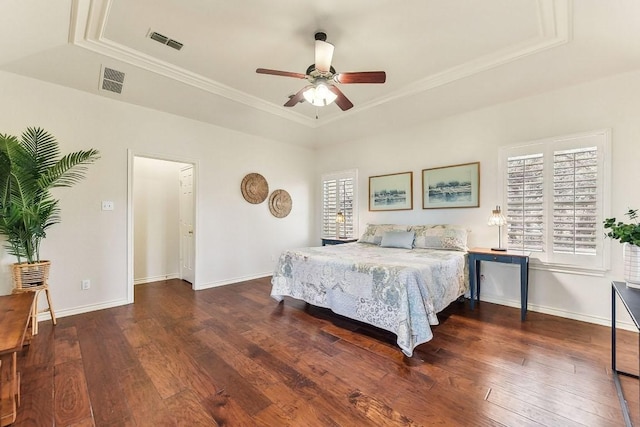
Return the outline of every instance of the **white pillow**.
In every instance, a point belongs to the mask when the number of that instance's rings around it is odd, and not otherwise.
[[[383,247],[401,248],[410,249],[413,247],[413,243],[415,235],[415,231],[388,231],[383,234],[380,246]]]

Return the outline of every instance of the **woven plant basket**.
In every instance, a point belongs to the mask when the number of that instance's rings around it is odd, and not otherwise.
[[[14,263],[12,266],[14,285],[14,290],[34,288],[39,286],[46,285],[48,280],[51,262],[49,261],[40,261],[42,262],[30,263]]]

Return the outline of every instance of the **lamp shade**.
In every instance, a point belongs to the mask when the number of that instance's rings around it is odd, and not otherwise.
[[[328,105],[332,103],[337,99],[337,95],[330,91],[328,87],[323,83],[318,83],[318,84],[310,88],[303,92],[303,96],[307,102],[319,107]]]
[[[507,221],[505,217],[502,213],[499,205],[495,207],[497,208],[493,210],[492,213],[488,219],[488,225],[491,226],[503,226],[507,224]]]
[[[343,213],[342,212],[338,212],[336,215],[336,223],[341,223],[341,224],[345,222],[345,217]]]
[[[496,206],[496,209],[493,210],[492,213],[488,219],[488,226],[498,226],[499,243],[498,247],[491,248],[492,250],[497,251],[504,251],[508,250],[502,247],[502,226],[506,225],[507,221],[505,217],[501,211],[500,206]]]

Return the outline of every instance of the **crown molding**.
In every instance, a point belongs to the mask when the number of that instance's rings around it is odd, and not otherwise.
[[[104,36],[105,26],[108,21],[112,0],[92,0],[88,2],[80,0],[73,0],[72,15],[69,38],[69,42],[75,45],[108,57],[163,76],[246,105],[284,118],[312,128],[318,126],[315,120],[293,111],[284,110],[283,108],[198,74],[114,42]]]
[[[480,73],[543,51],[563,45],[571,41],[571,27],[572,5],[571,0],[537,0],[538,18],[538,36],[523,42],[428,76],[391,93],[362,104],[351,110],[320,121],[271,103],[198,74],[150,56],[112,41],[105,37],[104,32],[113,0],[73,0],[69,42],[75,45],[180,82],[306,126],[310,128],[316,128],[398,99],[420,93]]]
[[[413,95],[448,84],[453,82],[547,50],[569,43],[572,38],[572,28],[571,24],[572,10],[571,0],[538,0],[538,24],[539,33],[538,37],[529,40],[509,47],[428,76],[389,94],[360,105],[357,113],[386,103],[395,100]],[[356,112],[349,111],[340,116],[329,118],[322,123],[327,124],[345,117]]]

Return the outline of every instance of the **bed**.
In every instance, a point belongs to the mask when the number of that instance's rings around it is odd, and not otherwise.
[[[280,256],[272,278],[271,296],[278,301],[282,301],[286,295],[316,306],[330,309],[336,313],[380,328],[396,334],[398,347],[410,358],[415,347],[434,338],[430,326],[438,324],[437,313],[468,291],[466,248],[467,231],[464,227],[449,225],[428,225],[412,226],[389,224],[369,224],[364,234],[357,242],[338,245],[285,250]]]

